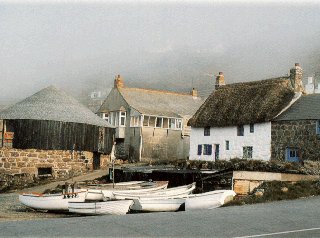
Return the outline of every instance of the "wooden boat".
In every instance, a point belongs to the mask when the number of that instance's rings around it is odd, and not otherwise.
[[[148,193],[150,192],[163,190],[167,188],[169,182],[167,181],[156,181],[156,185],[151,187],[143,187],[139,189],[129,189],[125,190],[113,189],[101,189],[101,193],[103,194],[103,200],[111,200],[115,199],[113,192],[118,191],[124,193],[136,193],[134,194],[143,193]],[[88,190],[88,194],[87,197],[91,195],[89,194],[95,192],[96,191]],[[89,200],[88,197],[87,200]],[[98,192],[97,190],[96,192]]]
[[[31,194],[24,193],[19,195],[19,201],[26,206],[27,206],[31,208],[39,210],[62,211],[68,211],[68,203],[69,201],[78,202],[84,202],[87,192],[85,191],[81,191],[72,193],[67,193],[61,194],[63,193],[55,194],[49,194],[29,193]]]
[[[185,199],[177,198],[172,198],[174,199],[169,198],[165,198],[159,199],[158,198],[154,199],[149,199],[144,198],[140,199],[134,199],[134,203],[131,208],[131,210],[135,211],[146,212],[171,212],[178,211],[185,202]]]
[[[90,215],[123,215],[127,213],[130,209],[130,208],[133,204],[133,200],[120,200],[118,201],[94,202],[69,202],[68,208],[70,212],[79,214]]]
[[[188,196],[185,200],[185,210],[187,211],[192,210],[209,209],[213,209],[221,206],[226,202],[232,199],[236,194],[234,191],[230,190],[217,190],[213,191],[199,194],[192,194]]]
[[[196,183],[192,183],[192,184],[166,189],[161,190],[157,191],[146,192],[138,193],[132,192],[114,191],[113,194],[114,198],[118,200],[125,199],[138,199],[142,198],[155,199],[183,198],[186,197],[193,192],[196,187]]]

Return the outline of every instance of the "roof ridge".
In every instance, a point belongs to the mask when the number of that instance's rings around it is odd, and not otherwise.
[[[162,93],[178,95],[183,96],[193,96],[190,93],[178,92],[166,90],[155,89],[141,88],[136,88],[122,87],[124,88],[119,88],[120,92],[122,90],[130,89],[128,90],[144,91],[152,92],[157,93]]]

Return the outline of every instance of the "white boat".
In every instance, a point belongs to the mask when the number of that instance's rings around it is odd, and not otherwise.
[[[85,191],[82,191],[78,192],[61,194],[63,193],[55,194],[49,194],[29,193],[31,194],[24,193],[19,195],[19,201],[26,206],[30,207],[31,208],[39,210],[62,211],[68,211],[68,203],[69,201],[76,202],[84,202],[87,192]]]
[[[69,202],[68,208],[70,212],[79,214],[90,215],[123,215],[127,213],[130,209],[130,208],[133,204],[133,200],[120,200],[118,201],[94,202]]]
[[[196,187],[196,183],[192,183],[192,184],[166,189],[155,191],[144,193],[146,192],[140,193],[127,192],[119,191],[114,191],[113,194],[114,198],[118,200],[125,199],[138,199],[142,198],[153,199],[163,199],[172,198],[170,199],[177,198],[182,198],[186,197],[193,192]]]
[[[147,199],[141,198],[143,199],[134,199],[134,203],[131,208],[131,210],[137,211],[148,212],[171,212],[178,211],[184,203],[186,199],[177,198],[169,199],[171,198],[155,199]]]
[[[228,201],[233,199],[233,197],[237,194],[233,191],[231,190],[217,190],[213,191],[199,194],[192,194],[188,196],[185,200],[185,210],[188,211],[192,210],[209,209],[213,209],[221,206],[224,204]]]
[[[169,182],[167,181],[156,181],[156,185],[155,186],[147,187],[142,187],[139,189],[129,189],[125,190],[115,189],[102,189],[100,190],[102,195],[102,200],[110,200],[115,199],[113,192],[118,191],[122,193],[136,193],[134,194],[142,193],[146,193],[156,191],[163,190],[167,188]],[[95,200],[98,196],[99,192],[99,190],[93,190],[89,189],[88,192],[88,194],[86,200],[94,200],[90,198],[92,194],[93,195],[96,195]]]

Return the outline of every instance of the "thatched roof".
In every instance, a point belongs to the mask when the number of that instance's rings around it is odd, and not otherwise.
[[[63,91],[59,90],[52,86],[51,86],[44,89],[6,109],[0,112],[0,119],[18,119],[41,120],[48,120],[66,122],[70,122],[87,124],[106,127],[110,126],[107,122],[96,115],[91,111],[72,97]]]
[[[281,77],[283,78],[278,78],[252,82],[240,83],[232,84],[224,86],[213,92],[190,120],[188,124],[194,127],[207,127],[205,126],[218,127],[231,126],[270,121],[276,116],[290,103],[294,96],[294,92],[287,77]]]
[[[299,98],[294,104],[290,106],[290,108],[276,118],[275,121],[292,120],[312,120],[312,119],[316,120],[320,119],[320,94],[313,94],[309,95],[304,95]]]

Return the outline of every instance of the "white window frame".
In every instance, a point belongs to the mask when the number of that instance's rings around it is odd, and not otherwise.
[[[105,121],[109,122],[109,113],[102,113],[102,119],[107,120]]]
[[[119,111],[118,116],[119,114],[119,126],[124,127],[125,127],[126,123],[126,111]],[[123,118],[123,122],[122,124],[122,120]]]

